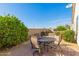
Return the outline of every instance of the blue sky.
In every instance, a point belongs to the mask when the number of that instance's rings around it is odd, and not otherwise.
[[[72,13],[72,9],[70,8],[66,8],[67,3],[18,3],[14,4],[16,3],[13,4],[9,3],[11,4],[6,3],[8,4],[0,4],[0,15],[5,15],[9,14],[14,15],[19,18],[22,22],[24,22],[25,25],[29,28],[45,28],[54,27],[59,25],[70,24],[71,22]]]

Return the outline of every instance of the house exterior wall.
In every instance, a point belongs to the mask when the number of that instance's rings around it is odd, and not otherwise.
[[[72,6],[72,30],[75,31],[76,34],[76,20],[77,14],[75,13],[76,11],[76,7],[75,9],[76,5],[76,4],[73,3]]]
[[[76,25],[77,23],[76,27],[77,37],[77,43],[79,47],[79,3],[76,3],[76,8],[75,6],[76,10],[75,12],[76,16],[76,22],[77,20]]]
[[[28,32],[29,36],[35,34],[40,34],[41,32],[45,32],[50,30],[48,29],[42,29],[36,28],[38,29],[33,28],[28,30],[30,31]]]
[[[79,12],[79,3],[74,3],[76,4],[72,4],[72,30],[75,31],[77,42],[78,46],[79,44],[79,16],[78,18]]]
[[[54,36],[54,33],[48,33],[48,36]]]

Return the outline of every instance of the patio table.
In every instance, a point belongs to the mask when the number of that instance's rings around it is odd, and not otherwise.
[[[55,38],[47,36],[43,36],[45,37],[41,37],[38,41],[39,43],[43,44],[45,50],[45,46],[47,46],[47,53],[48,51],[49,44],[54,43],[55,42]],[[50,46],[51,48],[53,47],[51,46]]]

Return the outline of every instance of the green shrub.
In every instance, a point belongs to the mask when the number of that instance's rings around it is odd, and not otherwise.
[[[65,41],[75,43],[76,41],[74,38],[75,33],[73,32],[75,31],[70,30],[66,30],[65,32],[64,30],[63,37]]]
[[[63,31],[68,29],[64,26],[56,26],[58,27],[53,30],[58,31]]]
[[[0,48],[5,47],[9,47],[15,45],[16,45],[27,40],[28,34],[28,30],[26,26],[17,18],[14,16],[6,15],[8,16],[0,16]]]
[[[61,32],[57,31],[54,33],[58,36],[61,34],[59,33]]]

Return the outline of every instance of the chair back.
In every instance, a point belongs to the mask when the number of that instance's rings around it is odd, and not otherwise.
[[[34,48],[39,48],[39,47],[36,35],[32,35],[30,38],[31,47]]]
[[[59,39],[58,45],[60,45],[60,44],[62,40],[62,34],[61,36],[60,34]]]
[[[60,34],[59,36],[55,35],[54,38],[56,38],[56,41],[54,41],[58,44],[56,45],[60,45],[60,44],[62,40],[62,36]]]

